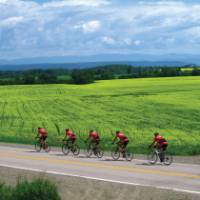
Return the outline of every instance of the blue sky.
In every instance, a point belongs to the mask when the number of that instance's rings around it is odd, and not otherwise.
[[[186,1],[180,0],[178,1],[132,0],[40,0],[0,0],[0,59],[8,59],[32,57],[65,56],[73,56],[103,54],[133,54],[137,53],[142,54],[198,54],[200,49],[200,1],[194,0]]]

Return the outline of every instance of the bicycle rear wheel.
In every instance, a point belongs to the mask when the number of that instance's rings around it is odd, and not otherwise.
[[[171,154],[167,153],[165,153],[164,158],[164,164],[167,165],[171,165],[173,161],[173,156]]]
[[[96,155],[98,158],[102,158],[104,154],[105,153],[101,150],[100,146],[97,151]]]
[[[67,144],[63,144],[62,147],[62,151],[64,155],[68,155],[70,150],[71,149],[69,149]]]
[[[133,153],[127,151],[126,150],[125,155],[127,161],[132,161],[134,156]]]
[[[147,159],[150,165],[151,163],[152,165],[156,163],[158,159],[158,156],[156,152],[153,152],[147,155]]]
[[[35,150],[38,152],[40,152],[42,148],[42,146],[40,142],[38,141],[36,141],[35,146]]]
[[[118,160],[120,157],[120,153],[118,149],[115,150],[111,152],[111,157],[112,155],[113,160]]]
[[[72,151],[74,156],[78,156],[80,152],[80,147],[76,144],[74,144],[73,151]]]

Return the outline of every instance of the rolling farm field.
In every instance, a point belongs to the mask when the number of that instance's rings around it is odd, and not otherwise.
[[[177,77],[175,78],[159,78],[137,79],[122,80],[100,81],[94,84],[84,85],[37,85],[15,86],[0,86],[0,141],[23,143],[33,143],[36,135],[38,126],[45,126],[49,134],[49,141],[51,145],[59,145],[64,135],[64,128],[68,128],[72,129],[80,136],[86,138],[89,129],[95,129],[100,132],[102,139],[103,146],[108,149],[113,137],[112,131],[122,130],[129,136],[130,140],[129,148],[134,152],[143,153],[147,152],[147,146],[151,143],[154,131],[158,131],[164,135],[169,142],[169,150],[176,154],[183,154],[187,155],[200,154],[200,77]]]

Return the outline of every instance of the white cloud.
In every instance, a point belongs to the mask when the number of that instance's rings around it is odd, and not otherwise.
[[[129,38],[125,38],[124,41],[125,44],[128,45],[132,45],[132,40]]]
[[[0,26],[14,26],[22,22],[23,22],[24,18],[23,16],[16,16],[14,17],[10,17],[1,21],[0,24]]]
[[[43,7],[46,8],[61,8],[67,6],[84,6],[95,7],[105,5],[109,5],[109,2],[106,0],[62,0],[60,1],[54,1],[43,4]]]
[[[115,41],[112,37],[104,36],[102,39],[103,42],[110,45],[115,44]]]
[[[194,26],[196,27],[192,27],[188,29],[184,32],[187,36],[195,38],[200,38],[200,26]]]
[[[135,40],[134,43],[134,45],[139,46],[141,43],[141,41],[139,40]]]
[[[101,27],[101,22],[97,20],[92,20],[94,21],[89,21],[83,24],[82,23],[82,28],[85,33],[92,33],[98,31]]]

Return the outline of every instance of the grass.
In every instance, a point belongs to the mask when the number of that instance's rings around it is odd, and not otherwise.
[[[140,153],[145,153],[147,145],[151,142],[154,131],[159,131],[170,143],[169,149],[172,153],[180,155],[189,155],[200,154],[200,125],[199,121],[200,117],[200,77],[178,77],[174,78],[158,78],[136,79],[101,81],[88,85],[37,85],[15,86],[0,86],[0,140],[3,141],[23,143],[33,143],[37,130],[38,125],[46,127],[49,133],[49,142],[55,145],[59,145],[61,140],[64,136],[64,128],[69,128],[74,130],[79,136],[86,137],[89,129],[95,129],[100,132],[103,144],[106,149],[110,148],[109,143],[113,137],[112,133],[116,130],[122,130],[129,136],[130,140],[129,148],[135,152]]]
[[[31,182],[25,181],[27,180],[19,181],[15,187],[8,186],[4,184],[0,184],[0,194],[1,200],[47,200],[45,199],[52,200],[61,200],[61,199],[58,193],[57,188],[54,184],[49,181],[49,180],[36,179]]]

